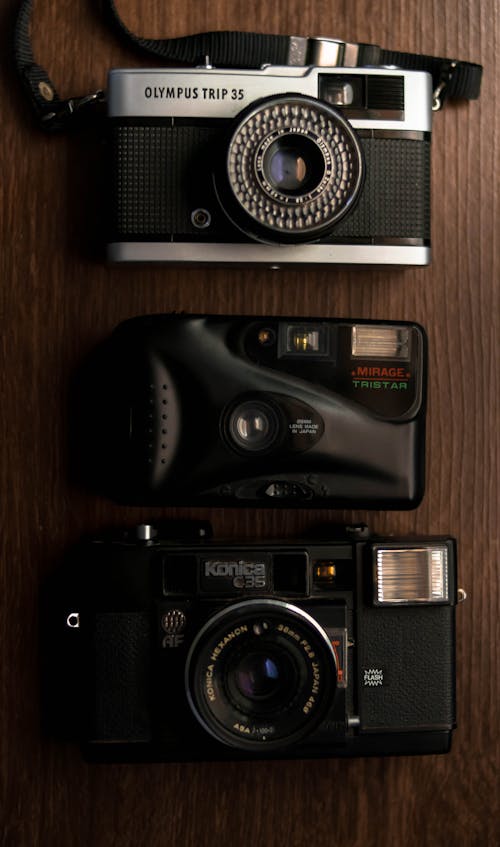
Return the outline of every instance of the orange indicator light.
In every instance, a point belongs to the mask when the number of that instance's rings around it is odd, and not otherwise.
[[[315,575],[316,579],[323,581],[331,581],[335,578],[336,570],[334,563],[322,563],[317,565],[315,569]]]

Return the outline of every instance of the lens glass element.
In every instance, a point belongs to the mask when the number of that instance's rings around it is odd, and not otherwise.
[[[263,401],[254,401],[250,400],[239,404],[233,411],[229,419],[229,432],[232,440],[235,445],[249,452],[258,452],[269,448],[275,440],[279,431],[277,415],[272,407]]]
[[[249,699],[258,701],[273,696],[284,688],[284,683],[290,676],[290,668],[285,657],[271,657],[265,652],[256,652],[243,656],[235,671],[236,683],[243,696]]]
[[[312,140],[305,136],[290,134],[276,139],[267,150],[263,160],[263,172],[272,187],[278,191],[291,196],[299,196],[307,193],[321,183],[325,170],[325,160],[321,150]]]

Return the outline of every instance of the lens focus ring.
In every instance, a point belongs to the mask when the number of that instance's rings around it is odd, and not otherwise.
[[[186,693],[194,715],[204,728],[220,742],[242,749],[276,749],[294,744],[313,731],[331,706],[335,694],[337,673],[335,655],[328,637],[316,621],[303,610],[282,601],[261,599],[242,602],[219,611],[204,625],[193,641],[186,664]]]

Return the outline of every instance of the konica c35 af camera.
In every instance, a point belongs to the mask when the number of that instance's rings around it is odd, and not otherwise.
[[[260,70],[225,70],[207,67],[158,70],[112,70],[109,76],[108,98],[111,129],[111,215],[108,254],[111,260],[121,262],[150,261],[283,264],[292,263],[334,263],[424,265],[430,262],[430,141],[432,109],[432,83],[429,73],[393,68],[265,67]]]
[[[365,527],[350,527],[323,541],[217,543],[203,538],[175,541],[157,538],[151,526],[139,526],[137,533],[85,543],[78,548],[50,591],[49,625],[54,645],[49,656],[56,688],[50,688],[54,723],[65,735],[83,742],[88,756],[109,761],[342,756],[448,752],[455,723],[455,607],[457,594],[454,540],[447,538],[407,540],[369,538]]]
[[[355,507],[403,509],[417,507],[424,489],[426,342],[422,328],[412,323],[317,319],[186,315],[170,314],[134,318],[119,325],[106,344],[90,379],[90,397],[85,405],[95,416],[94,426],[85,426],[78,453],[85,439],[90,443],[87,475],[94,468],[101,490],[121,503],[142,504]]]

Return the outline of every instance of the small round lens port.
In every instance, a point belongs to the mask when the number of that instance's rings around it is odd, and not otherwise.
[[[248,452],[256,452],[269,449],[275,441],[279,434],[279,425],[277,415],[273,408],[262,400],[248,400],[237,405],[230,415],[228,424],[229,434],[234,445]]]

